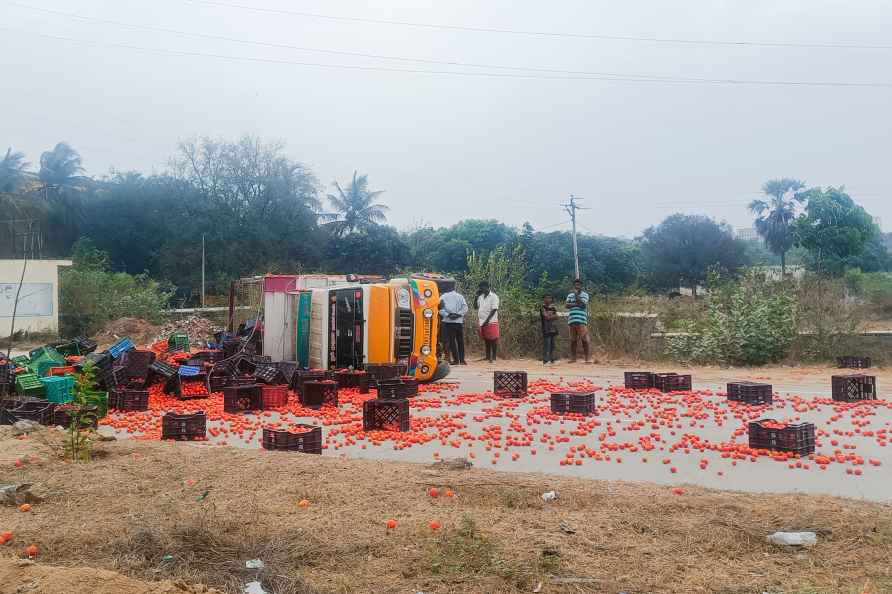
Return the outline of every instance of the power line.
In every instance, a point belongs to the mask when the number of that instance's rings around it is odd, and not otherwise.
[[[209,58],[233,61],[289,65],[318,68],[399,73],[511,79],[625,82],[675,84],[744,85],[765,86],[828,87],[879,88],[892,88],[892,83],[869,82],[813,81],[789,81],[734,79],[699,79],[664,77],[654,77],[648,78],[641,75],[602,75],[592,74],[583,76],[563,75],[541,75],[517,73],[477,72],[444,70],[396,68],[392,67],[318,63],[268,58],[241,56],[160,48],[150,48],[137,45],[86,40],[18,29],[10,27],[0,26],[0,30],[21,34],[97,47],[110,47],[157,54]]]
[[[294,10],[252,6],[212,0],[182,0],[189,3],[244,10],[260,13],[292,16],[325,20],[443,30],[503,34],[536,37],[569,38],[612,41],[641,42],[663,44],[701,45],[712,46],[740,46],[786,48],[884,50],[892,50],[892,45],[880,44],[817,42],[787,42],[740,40],[710,40],[683,38],[618,35],[527,30],[463,25],[455,25],[333,15]]]

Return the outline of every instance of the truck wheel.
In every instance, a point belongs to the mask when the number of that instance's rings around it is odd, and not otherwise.
[[[431,382],[440,380],[448,376],[451,369],[449,363],[445,361],[439,361],[431,379]]]

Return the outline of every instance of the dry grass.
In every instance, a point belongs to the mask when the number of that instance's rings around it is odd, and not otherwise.
[[[684,496],[653,485],[467,470],[178,444],[119,442],[103,445],[108,455],[89,465],[74,465],[52,462],[15,471],[3,466],[4,479],[37,483],[48,497],[28,515],[0,508],[0,529],[15,530],[18,542],[35,542],[43,548],[42,562],[111,569],[139,579],[204,583],[228,592],[242,592],[245,583],[258,576],[273,594],[373,592],[508,593],[531,592],[541,580],[542,592],[715,593],[847,593],[892,592],[892,506],[822,496],[745,494],[686,487]],[[780,549],[767,544],[764,536],[776,530],[811,529],[819,534],[819,545],[807,551]],[[455,488],[456,498],[430,498],[428,487]],[[260,574],[244,568],[246,559],[261,558],[267,566]],[[557,502],[543,503],[540,493],[554,488],[561,494]],[[400,522],[389,535],[384,524],[389,517]],[[427,526],[434,518],[444,525],[437,533]],[[555,583],[553,577],[585,579],[570,583]],[[302,497],[312,501],[308,510],[295,505]],[[558,528],[562,522],[576,531],[570,535]],[[0,454],[11,443],[0,440]]]

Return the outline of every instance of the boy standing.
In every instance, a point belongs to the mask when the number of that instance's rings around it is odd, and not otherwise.
[[[543,341],[543,364],[555,363],[554,355],[556,335],[558,334],[555,322],[557,318],[557,310],[553,303],[553,299],[551,295],[545,295],[543,299],[543,304],[540,310],[540,317],[542,329]]]
[[[500,303],[499,298],[495,293],[490,290],[490,284],[486,281],[482,281],[479,286],[476,302],[476,306],[478,311],[478,320],[481,338],[485,341],[486,359],[490,362],[494,362],[497,357],[497,352],[499,336],[498,311]]]
[[[576,278],[574,282],[574,291],[567,296],[566,302],[566,306],[568,310],[568,321],[570,337],[571,357],[571,362],[575,362],[577,357],[577,342],[581,341],[583,346],[584,354],[586,363],[590,363],[590,348],[589,337],[587,329],[587,305],[589,301],[589,295],[584,291],[581,279]]]

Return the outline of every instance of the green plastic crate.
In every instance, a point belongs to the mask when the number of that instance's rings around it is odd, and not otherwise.
[[[45,388],[39,377],[35,374],[20,374],[16,376],[16,392],[21,395],[30,396],[43,396],[45,393]]]
[[[54,348],[50,346],[44,346],[30,351],[29,356],[32,362],[42,358],[49,358],[57,361],[64,362],[64,356]]]
[[[60,362],[48,359],[35,362],[28,366],[31,371],[41,377],[44,377],[48,375],[49,370],[55,367],[62,367],[68,365],[64,362]]]
[[[18,367],[27,367],[30,362],[30,358],[26,355],[20,355],[15,357],[10,360]]]
[[[72,390],[74,386],[75,381],[73,377],[68,375],[62,376],[46,377],[38,379],[44,386],[47,401],[60,404],[69,402],[73,400]]]
[[[187,334],[183,333],[175,333],[171,334],[168,340],[168,346],[173,347],[185,351],[189,351],[190,347],[189,338]]]
[[[98,418],[102,418],[108,415],[108,392],[91,391],[85,393],[84,398],[88,404],[97,406],[97,410]]]
[[[64,357],[67,356],[77,356],[81,355],[79,345],[76,341],[71,341],[64,343],[55,345],[55,350]]]

